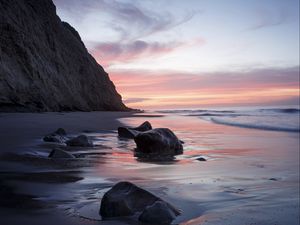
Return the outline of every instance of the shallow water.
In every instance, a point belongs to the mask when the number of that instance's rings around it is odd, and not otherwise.
[[[103,195],[114,183],[123,180],[131,181],[161,197],[181,209],[184,213],[175,220],[173,224],[291,224],[298,224],[299,216],[299,132],[268,131],[227,126],[200,119],[195,116],[180,115],[172,113],[160,112],[159,117],[155,117],[155,113],[149,113],[145,119],[140,113],[135,117],[121,118],[121,122],[129,126],[136,126],[148,119],[155,128],[162,127],[167,127],[174,131],[179,138],[184,141],[184,154],[177,156],[174,160],[166,162],[155,162],[147,161],[134,157],[135,144],[133,140],[118,138],[116,131],[90,132],[86,134],[92,137],[98,146],[91,148],[67,148],[79,158],[72,160],[50,160],[46,157],[53,146],[45,144],[38,139],[34,141],[33,147],[27,150],[27,154],[20,157],[12,156],[7,156],[6,161],[12,165],[22,164],[19,171],[15,168],[17,175],[3,174],[4,178],[10,177],[6,184],[17,186],[19,194],[29,194],[47,206],[48,213],[58,209],[67,222],[74,221],[83,224],[113,224],[117,223],[136,224],[133,220],[127,219],[108,221],[101,221],[99,214],[100,202]],[[199,157],[204,157],[208,161],[197,161]],[[32,173],[26,176],[31,179],[24,179],[24,173]]]

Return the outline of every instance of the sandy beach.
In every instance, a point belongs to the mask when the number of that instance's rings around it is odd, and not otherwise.
[[[122,224],[138,224],[135,220],[124,218],[102,221],[99,212],[102,195],[119,181],[130,181],[148,190],[182,210],[182,214],[172,224],[222,224],[239,225],[243,224],[286,225],[298,225],[299,218],[299,132],[267,131],[219,125],[193,117],[163,113],[142,114],[101,112],[91,112],[87,113],[75,112],[76,113],[0,114],[1,166],[1,212],[1,219],[6,224],[18,224],[22,223],[35,224]],[[152,162],[134,157],[135,144],[133,140],[119,138],[116,130],[119,125],[137,126],[146,120],[150,121],[154,127],[167,127],[173,130],[180,139],[184,141],[184,154],[176,157],[173,161],[163,162]],[[66,149],[76,155],[77,159],[55,160],[46,158],[54,146],[41,141],[44,135],[53,131],[62,126],[71,137],[83,133],[93,138],[96,147],[86,148],[73,147]],[[199,157],[204,157],[208,161],[198,161]]]

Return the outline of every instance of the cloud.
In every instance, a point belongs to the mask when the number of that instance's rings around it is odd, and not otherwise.
[[[163,43],[155,42],[148,42],[140,40],[138,40],[131,42],[127,43],[113,42],[109,42],[99,43],[93,47],[90,51],[91,53],[102,65],[107,66],[116,62],[128,62],[134,60],[138,58],[146,57],[156,55],[162,55],[173,51],[178,47],[182,46],[182,43],[176,42]]]
[[[256,19],[255,24],[248,28],[248,30],[257,30],[268,27],[277,26],[282,24],[288,21],[289,16],[287,12],[285,10],[281,9],[282,10],[273,11],[273,12],[266,9],[258,9],[256,13]]]
[[[152,85],[155,85],[155,90],[159,92],[173,91],[178,92],[188,92],[202,90],[221,90],[225,92],[227,90],[232,91],[245,89],[249,89],[278,88],[298,88],[299,84],[299,67],[293,67],[291,68],[273,68],[257,69],[241,72],[224,72],[197,73],[168,71],[160,72],[154,71],[132,70],[111,71],[110,74],[114,81],[120,84],[118,85],[119,89],[123,86],[127,88],[133,87],[134,90],[145,91],[149,91],[153,90]]]
[[[196,40],[192,40],[188,43],[184,43],[170,39],[164,42],[158,42],[153,37],[147,38],[147,37],[160,32],[164,32],[190,21],[193,17],[202,12],[199,10],[191,10],[187,11],[183,10],[176,13],[161,9],[145,7],[146,3],[130,0],[126,1],[110,0],[54,0],[61,14],[70,19],[75,18],[75,23],[79,31],[84,30],[80,32],[89,51],[102,66],[106,67],[114,64],[129,62],[146,57],[157,56],[169,53],[182,46],[201,45],[205,42],[201,37]],[[144,41],[147,40],[154,40],[152,41]]]
[[[130,42],[104,42],[94,43],[89,51],[96,59],[100,64],[106,67],[118,63],[125,63],[144,58],[161,56],[177,50],[180,48],[185,48],[204,45],[207,42],[201,38],[197,38],[186,43],[180,42],[172,41],[164,43],[158,42],[148,42],[141,40],[137,40]]]
[[[173,28],[189,21],[196,15],[203,12],[200,10],[193,10],[187,11],[182,15],[175,15],[167,11],[165,11],[158,13],[157,11],[144,8],[135,1],[131,2],[132,1],[125,2],[113,0],[53,0],[58,7],[58,8],[71,13],[80,20],[83,21],[88,16],[92,14],[100,16],[106,14],[105,20],[108,28],[118,33],[119,35],[119,41],[125,40],[130,41],[142,38],[158,32],[165,31]]]
[[[123,99],[123,101],[125,104],[136,103],[144,102],[145,101],[150,100],[150,98],[126,98],[128,99]]]
[[[295,98],[299,100],[299,67],[294,67],[290,68],[276,68],[254,69],[248,71],[240,72],[192,73],[185,72],[167,71],[162,72],[152,71],[134,70],[110,71],[110,76],[123,96],[127,98],[133,98],[138,95],[141,98],[145,98],[143,102],[131,102],[131,106],[139,107],[147,105],[148,106],[195,106],[203,104],[218,105],[234,104],[243,105],[261,103],[282,103],[286,104],[291,102],[295,102]]]

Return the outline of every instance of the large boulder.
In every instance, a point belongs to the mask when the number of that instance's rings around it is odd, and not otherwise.
[[[88,136],[84,135],[80,135],[67,141],[66,142],[67,145],[70,146],[87,147],[92,147],[94,146],[92,141],[90,140]]]
[[[146,208],[139,217],[139,220],[146,223],[157,224],[170,224],[176,217],[176,215],[174,211],[170,208],[168,204],[162,201],[156,201],[155,203],[147,207]]]
[[[58,148],[54,148],[56,149],[53,149],[50,153],[48,157],[50,158],[54,158],[58,159],[58,158],[62,159],[71,158],[75,158],[75,156],[70,153]]]
[[[181,142],[177,137],[170,129],[166,128],[157,128],[155,129],[139,133],[134,138],[134,140],[137,146],[136,150],[138,153],[142,153],[145,157],[158,156],[172,156],[180,154],[184,153],[183,152],[183,147]]]
[[[149,192],[129,182],[120,182],[115,185],[107,192],[104,195],[101,202],[100,214],[103,218],[118,217],[131,216],[136,213],[140,213],[144,211],[148,207],[152,205],[157,202],[163,202],[168,209],[176,216],[180,214],[180,211],[168,203],[163,201],[163,200]],[[149,218],[147,215],[143,218]]]
[[[141,132],[147,131],[152,129],[150,122],[146,121],[145,122],[140,125],[140,126],[132,128],[128,127],[119,127],[118,129],[118,133],[119,137],[129,138],[133,138],[132,139],[138,134]]]
[[[63,143],[67,140],[66,133],[66,131],[62,128],[58,128],[56,131],[45,136],[44,136],[43,140],[46,142],[50,142]]]

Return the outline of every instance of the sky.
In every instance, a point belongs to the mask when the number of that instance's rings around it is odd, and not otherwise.
[[[274,105],[299,105],[299,0],[141,0],[53,0],[57,8],[57,13],[63,21],[70,23],[79,33],[88,50],[109,74],[110,78],[114,82],[126,105],[133,108],[148,109],[195,108],[212,107]]]

